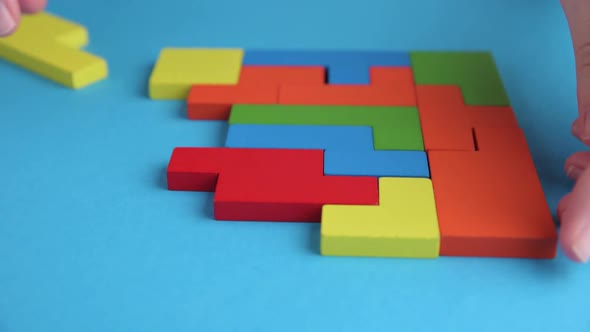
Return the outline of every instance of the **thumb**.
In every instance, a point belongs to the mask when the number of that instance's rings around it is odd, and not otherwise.
[[[560,203],[559,210],[559,216],[561,220],[560,244],[566,256],[575,261],[582,262],[587,262],[590,258],[590,167],[587,167],[579,176],[571,193],[564,197]]]
[[[0,37],[6,36],[14,32],[16,29],[20,20],[20,8],[17,0],[0,0]]]
[[[573,44],[576,63],[576,73],[578,85],[578,118],[573,127],[574,134],[585,143],[590,145],[590,1],[586,0],[561,0],[562,7],[566,16]]]

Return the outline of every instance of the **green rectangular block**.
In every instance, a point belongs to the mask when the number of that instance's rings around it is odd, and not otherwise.
[[[410,58],[416,84],[425,85],[459,85],[462,91],[466,105],[496,106],[510,106],[510,102],[494,60],[491,54],[487,52],[424,52],[410,52]]]
[[[238,104],[233,106],[229,120],[229,124],[263,124],[286,125],[324,125],[369,126],[373,127],[374,146],[375,150],[405,150],[424,151],[424,145],[418,110],[414,107],[359,106],[339,106],[278,105],[249,105]]]

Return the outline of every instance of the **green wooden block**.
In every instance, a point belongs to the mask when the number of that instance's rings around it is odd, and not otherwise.
[[[337,106],[277,105],[233,105],[228,124],[264,124],[287,125],[348,125],[369,126],[373,127],[374,146],[375,150],[413,150],[424,151],[424,145],[418,110],[414,107]]]
[[[465,102],[468,105],[495,106],[510,106],[510,102],[493,58],[489,52],[412,52],[410,56],[416,84],[433,85],[459,85],[463,93]]]

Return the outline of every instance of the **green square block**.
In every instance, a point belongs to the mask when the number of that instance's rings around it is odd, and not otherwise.
[[[411,52],[410,56],[416,84],[427,85],[459,85],[463,93],[465,102],[468,105],[495,106],[510,106],[510,102],[493,58],[489,52]]]
[[[373,127],[374,145],[375,150],[403,150],[424,151],[424,146],[422,132],[417,108],[413,107],[356,106],[326,106],[290,105],[252,105],[239,104],[233,105],[228,124],[263,124],[286,125],[326,125],[369,126]]]

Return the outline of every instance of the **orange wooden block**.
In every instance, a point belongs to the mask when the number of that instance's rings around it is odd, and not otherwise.
[[[274,104],[278,103],[278,87],[272,84],[266,85],[196,85],[191,88],[187,101],[187,110],[189,119],[200,120],[228,120],[232,105],[236,103],[247,104]]]
[[[322,85],[326,84],[326,71],[324,67],[320,66],[261,66],[250,65],[242,67],[241,73],[238,85],[258,85],[262,84],[267,85],[272,84],[276,85],[285,84]]]
[[[463,101],[463,97],[459,86],[417,85],[416,90],[418,109],[421,122],[424,141],[426,151],[444,150],[475,151],[475,147],[473,138],[471,120]]]
[[[473,127],[518,127],[518,123],[512,108],[511,107],[497,106],[466,106],[470,121]]]
[[[441,234],[440,256],[476,256],[530,258],[555,258],[557,247],[557,232],[522,131],[516,127],[486,127],[475,129],[476,137],[480,151],[428,151]]]
[[[417,105],[413,91],[414,87],[402,86],[399,90],[386,86],[358,85],[334,85],[314,86],[292,85],[282,85],[279,90],[279,103],[293,105],[338,105],[361,106],[405,106],[409,107]]]
[[[412,69],[409,67],[384,67],[376,66],[370,68],[370,79],[371,85],[387,86],[394,87],[398,87],[404,85],[409,85],[414,88],[415,82]]]

